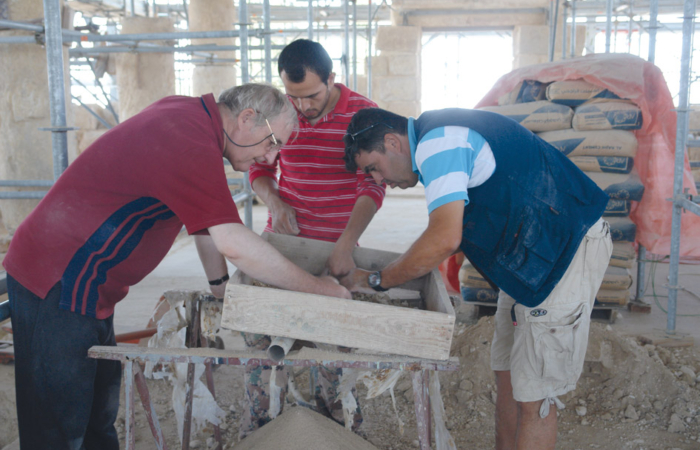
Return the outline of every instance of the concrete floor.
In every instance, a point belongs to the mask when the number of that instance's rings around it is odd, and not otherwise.
[[[132,287],[127,297],[116,306],[115,329],[119,333],[145,328],[157,301],[164,291],[174,289],[204,290],[208,288],[204,272],[199,261],[192,237],[185,235],[177,240],[170,252],[157,268],[140,283]],[[408,191],[390,190],[382,207],[360,240],[360,244],[365,247],[397,252],[404,252],[427,226],[428,218],[422,188],[416,188]],[[647,264],[646,271],[648,283],[645,300],[652,305],[651,314],[630,313],[625,309],[619,311],[613,328],[624,334],[649,335],[663,333],[667,328],[667,316],[656,303],[667,309],[668,290],[662,286],[667,283],[668,263]],[[700,344],[700,298],[696,296],[700,294],[700,265],[680,265],[679,283],[695,295],[684,291],[679,291],[676,324],[677,335],[690,335]],[[267,219],[267,207],[260,205],[253,208],[253,230],[261,234]],[[651,284],[650,275],[654,272],[654,290]],[[655,289],[657,298],[652,297]],[[462,311],[471,307],[461,307]]]

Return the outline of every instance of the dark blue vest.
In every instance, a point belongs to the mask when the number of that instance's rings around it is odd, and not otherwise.
[[[463,233],[461,249],[472,264],[501,289],[525,306],[534,307],[544,301],[564,274],[586,232],[602,215],[609,197],[565,156],[549,144],[513,120],[492,112],[460,109],[446,109],[423,113],[414,123],[414,131],[418,142],[432,129],[445,126],[464,126],[480,133],[490,145],[496,162],[496,171],[483,185],[468,190],[469,204],[464,208]]]

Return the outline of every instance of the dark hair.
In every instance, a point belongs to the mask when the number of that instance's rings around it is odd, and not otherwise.
[[[290,43],[283,49],[278,58],[278,74],[285,72],[289,80],[294,83],[300,83],[304,81],[307,69],[318,75],[322,82],[326,85],[333,68],[333,64],[331,58],[321,44],[307,39],[299,39]]]
[[[403,136],[407,134],[407,129],[408,119],[392,112],[378,108],[367,108],[359,111],[354,115],[348,127],[346,134],[343,139],[345,144],[345,152],[344,159],[347,170],[351,172],[357,171],[356,157],[362,151],[368,152],[377,151],[381,153],[385,153],[384,142],[384,136],[388,133],[395,133]]]

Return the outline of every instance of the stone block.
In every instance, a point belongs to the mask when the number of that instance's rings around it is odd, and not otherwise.
[[[232,65],[195,65],[192,76],[192,96],[200,96],[209,93],[213,93],[216,99],[223,91],[236,85],[236,81],[237,69]]]
[[[373,77],[378,76],[384,76],[389,75],[389,57],[384,54],[378,56],[372,57],[372,65],[371,69]],[[367,72],[367,67],[365,71]]]
[[[549,27],[544,25],[526,25],[515,27],[513,33],[513,55],[526,54],[536,54],[547,55],[549,43]]]
[[[689,132],[694,133],[700,133],[700,106],[694,105],[690,111],[689,114]]]
[[[373,77],[372,82],[372,94],[375,101],[378,99],[385,102],[408,101],[417,101],[420,99],[419,94],[419,79],[415,77],[404,77],[391,76],[387,77]]]
[[[78,132],[97,129],[99,121],[82,106],[73,104],[71,106],[73,110],[74,118],[74,126],[79,128]],[[93,108],[94,108],[94,105],[87,105]]]
[[[357,75],[357,86],[355,90],[354,91],[366,97],[368,95],[367,88],[367,77],[363,75]]]
[[[409,26],[381,26],[377,28],[376,43],[376,49],[382,51],[391,51],[412,53],[419,54],[421,49],[422,41],[422,31],[421,27]]]
[[[412,53],[390,53],[386,55],[388,62],[388,73],[392,75],[405,76],[420,76],[420,56]]]
[[[405,117],[418,117],[421,112],[421,103],[418,101],[398,101],[396,102],[390,102],[386,104],[385,109]]]
[[[692,161],[700,161],[700,148],[688,148],[688,152],[689,160]]]
[[[548,61],[548,55],[532,54],[520,54],[514,56],[513,63],[513,68],[515,69],[531,65],[544,63]]]

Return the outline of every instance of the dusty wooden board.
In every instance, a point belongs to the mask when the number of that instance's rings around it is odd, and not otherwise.
[[[643,334],[645,335],[636,335],[637,339],[644,344],[649,344],[664,347],[690,347],[694,346],[694,340],[692,336],[682,334],[670,335],[661,330]]]
[[[299,339],[416,357],[443,360],[448,359],[455,319],[455,313],[439,273],[435,270],[425,276],[400,286],[403,296],[406,290],[419,291],[428,310],[419,310],[260,287],[249,286],[251,279],[243,273],[237,272],[227,287],[221,324],[223,328]],[[264,234],[263,236],[284,255],[310,273],[321,273],[333,248],[331,243],[280,235]],[[358,267],[369,270],[379,270],[400,255],[394,253],[358,247],[352,254]]]

